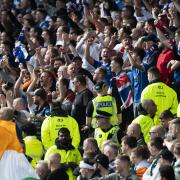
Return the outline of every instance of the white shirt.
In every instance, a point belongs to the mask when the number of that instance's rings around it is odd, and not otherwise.
[[[142,16],[137,16],[135,11],[134,16],[135,16],[137,21],[139,22],[143,22],[149,19],[153,18],[152,14],[148,11],[144,8],[146,7],[141,7],[141,10]]]
[[[76,48],[77,51],[79,55],[82,58],[83,62],[82,67],[87,70],[91,72],[92,73],[94,73],[95,69],[94,66],[93,66],[90,64],[88,62],[85,58],[84,55],[85,44],[84,43],[84,38],[81,38],[79,42],[77,43]],[[100,50],[101,51],[103,47],[102,41],[101,43],[101,38],[99,38],[99,43],[94,42],[90,47],[89,52],[90,50],[90,55],[94,60],[99,61]]]
[[[151,169],[153,162],[145,172],[142,178],[142,180],[157,180],[158,179],[160,175],[159,172],[160,165],[158,162],[157,164],[153,170],[152,173],[152,177],[150,173],[151,171]]]

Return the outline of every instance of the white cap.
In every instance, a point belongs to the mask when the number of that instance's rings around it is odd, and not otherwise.
[[[89,169],[94,170],[95,168],[91,165],[87,163],[86,163],[83,161],[81,161],[79,165],[80,168]]]

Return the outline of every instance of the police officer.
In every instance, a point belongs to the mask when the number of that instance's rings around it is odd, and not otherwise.
[[[97,109],[96,114],[97,128],[95,128],[94,137],[97,141],[99,147],[101,148],[102,143],[107,140],[110,140],[114,142],[118,145],[120,144],[120,139],[121,141],[122,134],[119,127],[117,126],[113,126],[110,121],[112,114],[109,113],[104,111],[98,110]]]
[[[120,124],[121,117],[120,110],[120,106],[118,109],[115,98],[110,95],[107,94],[108,88],[108,87],[105,81],[101,81],[97,83],[94,88],[97,93],[97,97],[96,97],[91,101],[88,104],[86,111],[86,126],[88,127],[92,126],[94,129],[96,126],[96,121],[95,117],[96,113],[96,110],[99,110],[107,112],[111,114],[110,121],[112,125],[116,125]]]

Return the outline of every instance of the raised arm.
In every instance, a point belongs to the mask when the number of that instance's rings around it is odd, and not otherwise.
[[[33,104],[33,99],[31,94],[30,96],[30,92],[32,92],[33,91],[36,84],[38,80],[38,75],[36,70],[33,70],[33,76],[32,74],[33,79],[32,77],[32,82],[28,88],[27,91],[27,95],[28,107],[31,107]]]
[[[135,60],[132,56],[129,50],[127,50],[128,58],[131,65],[133,67],[138,68],[141,72],[143,70],[143,66],[135,61]]]
[[[91,33],[92,32],[85,32],[83,36],[77,44],[76,47],[76,51],[77,51],[79,55],[83,56],[84,52],[83,46],[85,41],[88,39]]]
[[[21,96],[22,94],[21,86],[23,82],[23,79],[25,75],[26,70],[25,69],[21,69],[19,78],[17,80],[14,86],[14,94],[15,98],[17,98]]]
[[[38,67],[39,65],[43,67],[44,65],[44,61],[41,51],[41,47],[39,47],[35,49],[36,54],[35,52],[35,57]]]
[[[142,0],[145,6],[150,13],[152,11],[152,7],[151,6],[148,2],[147,0]]]
[[[62,103],[64,99],[66,96],[66,92],[64,91],[64,87],[62,81],[63,77],[62,76],[58,79],[59,85],[58,87],[59,95],[58,101]]]
[[[90,42],[87,40],[85,44],[85,50],[84,54],[85,58],[89,64],[93,65],[94,64],[94,60],[90,55],[90,48],[91,42]]]
[[[109,50],[110,49],[113,49],[115,45],[115,43],[117,39],[117,33],[114,33],[112,37],[111,35],[110,41],[108,45]]]
[[[180,11],[180,1],[178,0],[173,0],[173,2],[175,6],[178,11],[179,13]]]
[[[175,60],[172,60],[168,63],[167,67],[171,69],[173,71],[179,69],[180,69],[180,61]]]

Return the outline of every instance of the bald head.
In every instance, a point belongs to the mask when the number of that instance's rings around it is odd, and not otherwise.
[[[46,161],[39,161],[36,166],[35,168],[36,172],[40,178],[40,179],[44,179],[48,173],[48,165]]]
[[[149,103],[150,105],[153,101],[150,99],[146,99],[142,101],[142,107],[146,110],[147,110]]]
[[[53,163],[60,163],[61,159],[61,157],[59,153],[53,153],[49,155],[48,160],[52,162]]]
[[[14,98],[13,104],[13,108],[17,111],[25,110],[26,109],[26,105],[24,99],[22,98],[16,98],[15,100]]]
[[[56,169],[60,166],[61,157],[59,153],[53,153],[49,155],[48,160],[48,168],[52,171]]]
[[[157,110],[157,106],[156,105],[153,101],[154,100],[148,99],[144,99],[146,100],[143,100],[141,104],[142,104],[142,108],[149,114],[152,116],[154,116]]]
[[[0,119],[9,121],[13,119],[14,115],[14,110],[12,108],[6,107],[4,107],[0,109]]]
[[[130,136],[137,137],[135,138],[139,139],[141,134],[141,129],[139,124],[132,123],[128,126],[127,131],[127,135]]]

